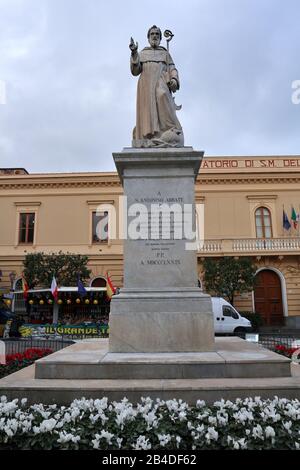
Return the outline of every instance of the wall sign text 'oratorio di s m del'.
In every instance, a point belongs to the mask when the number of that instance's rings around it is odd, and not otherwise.
[[[292,158],[283,159],[281,158],[277,158],[275,159],[217,159],[205,159],[202,161],[201,168],[204,169],[223,169],[246,168],[300,168],[300,159]]]

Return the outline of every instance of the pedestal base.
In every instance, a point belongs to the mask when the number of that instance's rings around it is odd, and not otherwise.
[[[109,352],[187,352],[214,351],[214,333],[212,307],[210,296],[203,294],[198,288],[185,288],[187,289],[158,290],[122,289],[120,294],[114,297],[111,302]]]
[[[121,354],[108,352],[108,339],[79,342],[40,360],[34,365],[21,370],[0,380],[0,396],[5,395],[10,399],[28,397],[28,404],[39,403],[55,403],[68,406],[72,400],[84,397],[93,399],[107,397],[110,401],[121,400],[126,396],[133,403],[139,402],[142,397],[150,397],[155,400],[159,398],[163,400],[181,399],[193,405],[199,400],[205,400],[209,405],[218,400],[232,400],[258,396],[272,399],[276,396],[291,399],[300,399],[300,366],[292,364],[292,377],[290,373],[290,363],[289,359],[238,338],[216,338],[216,351],[208,353],[193,353]]]
[[[216,378],[243,378],[290,377],[290,359],[238,338],[226,338],[217,338],[214,352],[180,353],[112,353],[108,351],[108,340],[103,340],[76,344],[56,353],[36,361],[36,379],[117,379],[137,380],[152,379],[183,379]]]

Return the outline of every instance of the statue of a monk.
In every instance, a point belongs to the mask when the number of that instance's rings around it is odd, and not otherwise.
[[[138,54],[138,45],[132,38],[129,47],[131,51],[131,71],[134,76],[141,75],[138,82],[137,99],[137,109],[136,126],[133,132],[133,147],[183,147],[184,143],[183,131],[179,121],[176,115],[176,106],[172,93],[176,92],[180,87],[178,72],[168,51],[164,47],[160,46],[162,35],[160,28],[154,25],[148,30],[148,40],[151,47],[146,47]]]

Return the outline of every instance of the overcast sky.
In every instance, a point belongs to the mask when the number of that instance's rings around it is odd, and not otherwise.
[[[176,101],[183,109],[177,113],[185,134],[185,143],[210,155],[269,155],[300,154],[300,106],[292,103],[292,82],[300,78],[300,0],[158,0],[28,0],[0,0],[0,79],[6,83],[6,104],[0,104],[0,167],[24,167],[30,172],[95,171],[115,170],[111,153],[131,145],[131,135],[135,122],[135,106],[137,77],[131,76],[129,68],[129,40],[132,35],[141,48],[147,45],[146,32],[152,24],[172,30],[174,35],[170,50],[181,79],[181,89],[176,95]]]

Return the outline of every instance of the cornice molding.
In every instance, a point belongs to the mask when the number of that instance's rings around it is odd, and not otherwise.
[[[249,201],[266,200],[274,200],[278,198],[278,195],[271,194],[269,195],[262,194],[260,195],[247,195],[246,197]]]
[[[14,202],[14,205],[18,207],[21,206],[19,207],[31,206],[35,207],[36,206],[40,206],[42,203],[38,201],[37,202],[33,201],[28,202],[24,201],[25,202]]]
[[[86,182],[88,181],[80,182],[76,182],[38,182],[34,183],[30,182],[26,183],[25,182],[19,183],[0,183],[0,190],[8,190],[31,189],[47,189],[52,188],[52,189],[56,188],[60,189],[61,188],[88,188],[111,187],[121,187],[121,183],[118,181],[111,181],[113,182],[105,181],[98,182],[94,181]]]
[[[107,204],[114,205],[115,201],[114,200],[110,200],[103,198],[104,199],[92,200],[88,200],[86,201],[87,205],[92,206],[97,206],[101,204]]]
[[[290,177],[247,177],[245,178],[241,177],[239,178],[235,177],[225,178],[223,177],[221,178],[214,177],[208,178],[210,177],[198,177],[195,185],[221,185],[221,184],[225,185],[238,184],[242,185],[249,184],[273,184],[300,183],[300,176]]]
[[[4,182],[0,182],[0,190],[49,189],[57,189],[88,188],[122,188],[121,184],[118,178],[111,181],[107,180],[97,181],[94,180],[90,181],[33,181],[24,181]],[[196,185],[229,185],[264,184],[295,184],[300,183],[300,175],[291,176],[291,175],[286,176],[282,175],[278,176],[264,176],[258,175],[248,176],[234,175],[218,177],[217,175],[206,176],[199,174],[196,181]]]

